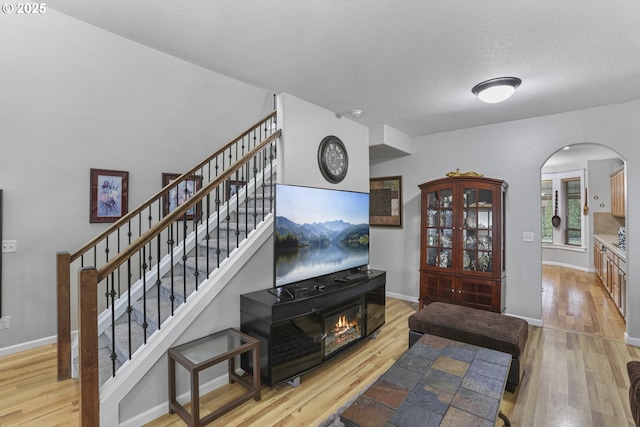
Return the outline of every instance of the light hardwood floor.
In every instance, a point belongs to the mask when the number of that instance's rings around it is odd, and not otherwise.
[[[543,328],[530,326],[529,351],[524,379],[515,394],[505,392],[502,409],[510,418],[513,426],[557,426],[576,427],[599,426],[633,426],[629,408],[626,363],[631,359],[640,360],[640,349],[624,344],[624,322],[594,274],[559,267],[543,266]],[[327,365],[303,376],[299,388],[283,385],[273,388],[263,386],[261,402],[249,401],[209,425],[216,426],[313,426],[323,421],[384,372],[407,348],[407,318],[417,309],[417,304],[388,298],[386,323],[376,339],[367,340],[334,359]],[[0,359],[0,426],[76,426],[78,422],[78,389],[75,380],[57,382],[55,376],[55,346],[47,346]],[[207,396],[202,405],[203,414],[241,390],[238,385],[228,385]],[[148,424],[157,427],[184,426],[183,422],[175,415],[168,414]]]

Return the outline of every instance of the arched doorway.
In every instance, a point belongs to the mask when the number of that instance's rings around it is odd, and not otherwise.
[[[619,286],[615,290],[609,281],[594,273],[598,265],[594,254],[601,237],[610,244],[617,243],[618,230],[626,226],[624,216],[612,215],[612,202],[611,175],[616,171],[625,167],[624,159],[615,151],[604,145],[592,143],[579,143],[562,148],[551,155],[541,168],[541,187],[542,303],[543,325],[604,336],[611,334],[615,339],[622,340],[626,329],[623,318],[626,308],[625,292]],[[621,260],[625,258],[625,252],[614,247]],[[618,268],[617,264],[608,267]]]

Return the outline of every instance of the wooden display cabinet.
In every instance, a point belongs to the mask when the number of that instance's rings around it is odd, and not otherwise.
[[[504,181],[490,178],[461,176],[438,179],[419,185],[421,192],[420,298],[420,307],[435,301],[447,302],[497,312],[504,311],[505,274],[504,265],[505,250],[504,245],[504,197],[507,185]]]

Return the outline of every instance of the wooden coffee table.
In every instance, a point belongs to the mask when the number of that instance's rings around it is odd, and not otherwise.
[[[425,334],[388,370],[342,413],[341,420],[346,426],[417,426],[494,427],[498,418],[502,418],[507,426],[511,424],[499,410],[512,358],[510,354]]]
[[[253,398],[257,401],[261,399],[260,384],[260,370],[259,341],[234,329],[228,329],[173,348],[168,351],[169,371],[169,407],[170,413],[176,412],[190,427],[197,427],[205,425],[246,401]],[[199,373],[203,370],[228,360],[229,383],[237,382],[248,389],[247,393],[229,402],[222,407],[200,419],[200,406]],[[190,375],[191,383],[191,413],[176,400],[176,362],[186,368]],[[234,357],[246,352],[253,352],[253,367],[252,380],[250,381],[238,375],[235,371]]]

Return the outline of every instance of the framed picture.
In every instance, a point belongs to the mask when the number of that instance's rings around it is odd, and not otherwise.
[[[246,181],[242,180],[227,180],[226,183],[226,193],[227,199],[225,200],[228,200],[238,192],[240,188],[244,187],[246,185]]]
[[[370,226],[379,226],[402,227],[402,183],[401,176],[389,176],[391,177],[370,178]]]
[[[202,187],[202,176],[193,176],[183,181],[176,186],[171,187],[164,198],[163,215],[166,216],[178,207],[185,203],[197,191]],[[201,203],[198,203],[187,211],[185,216],[179,218],[181,219],[192,220],[201,216]],[[171,173],[162,173],[162,184],[163,188],[170,184],[179,177],[181,176],[181,174]]]
[[[128,212],[128,172],[124,171],[97,169],[92,168],[90,171],[90,223],[103,223],[114,222],[123,216]]]

